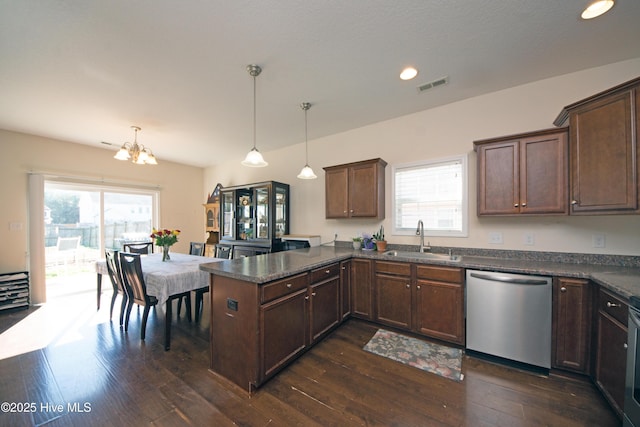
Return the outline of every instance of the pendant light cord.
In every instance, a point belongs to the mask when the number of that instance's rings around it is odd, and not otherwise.
[[[256,77],[257,76],[253,75],[253,142],[254,142],[253,146],[253,150],[256,150]]]

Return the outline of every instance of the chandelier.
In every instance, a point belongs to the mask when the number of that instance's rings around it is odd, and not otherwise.
[[[119,150],[114,156],[115,159],[122,160],[127,160],[131,159],[132,162],[136,164],[144,164],[157,165],[156,159],[151,150],[142,145],[137,143],[137,132],[141,130],[141,128],[137,126],[131,126],[135,133],[133,143],[125,142]]]

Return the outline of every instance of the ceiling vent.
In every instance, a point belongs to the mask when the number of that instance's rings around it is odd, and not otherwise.
[[[423,92],[431,89],[436,87],[444,85],[448,83],[448,76],[446,76],[441,78],[421,85],[417,87],[418,92],[422,93]]]

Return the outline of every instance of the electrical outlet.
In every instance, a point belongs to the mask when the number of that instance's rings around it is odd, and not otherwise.
[[[596,234],[592,235],[592,246],[595,248],[604,248],[606,245],[606,239],[604,234]]]
[[[22,231],[22,225],[24,225],[20,222],[10,222],[9,225],[9,230],[12,231]]]
[[[492,244],[503,244],[503,236],[501,232],[490,232],[489,235],[489,243]]]
[[[533,246],[535,242],[534,236],[533,233],[528,232],[524,234],[523,243],[524,245],[528,245]]]

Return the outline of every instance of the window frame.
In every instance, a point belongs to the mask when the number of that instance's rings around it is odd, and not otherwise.
[[[391,185],[392,201],[392,234],[402,236],[415,236],[417,227],[406,228],[398,228],[396,225],[397,200],[396,199],[396,176],[398,172],[405,169],[422,167],[426,168],[451,163],[460,162],[462,175],[461,188],[462,199],[461,204],[461,230],[442,230],[430,229],[425,225],[424,232],[425,236],[436,237],[468,237],[468,233],[469,213],[468,209],[469,203],[469,197],[468,186],[469,182],[468,169],[468,154],[452,156],[395,165],[392,166],[392,181]]]

